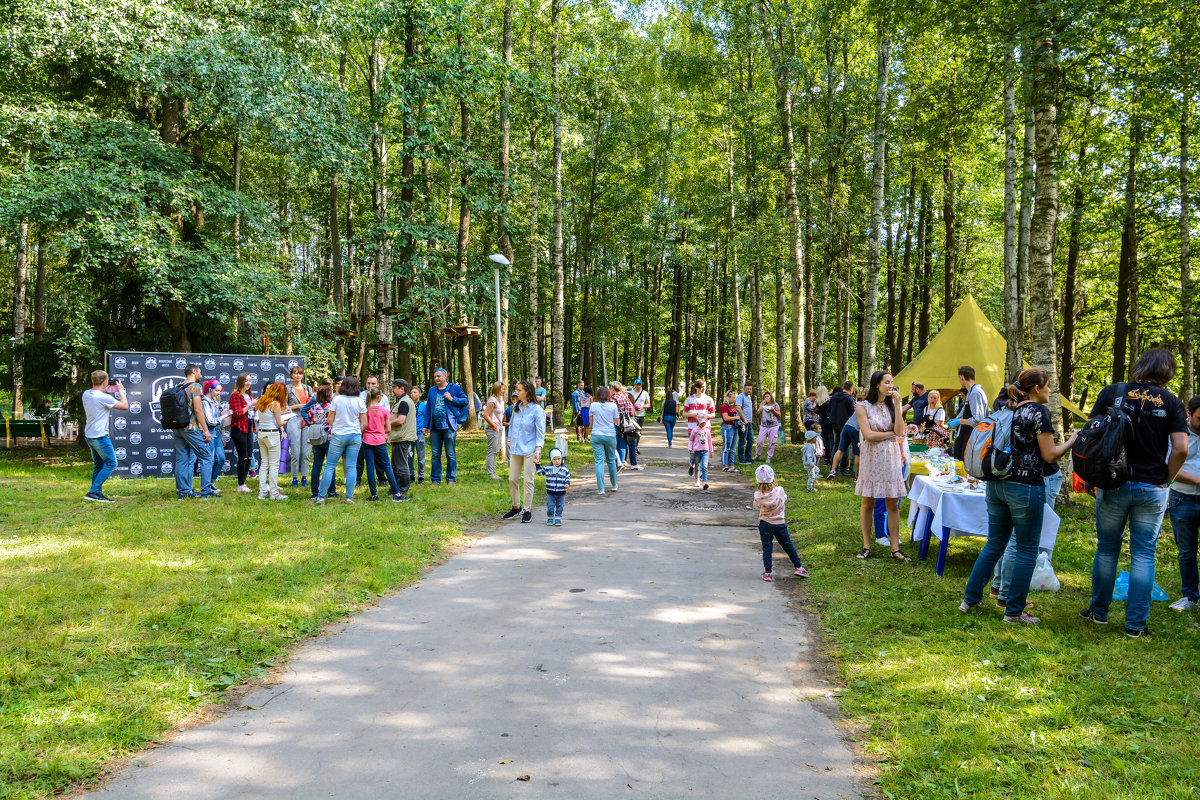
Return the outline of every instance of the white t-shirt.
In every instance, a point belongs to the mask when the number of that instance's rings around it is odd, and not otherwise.
[[[619,411],[617,406],[613,401],[603,403],[593,402],[590,407],[590,419],[593,436],[616,436],[616,429],[615,424],[619,417]]]
[[[641,418],[645,416],[650,404],[649,394],[643,389],[634,393],[632,398],[635,408],[635,416]]]
[[[350,434],[361,434],[361,426],[359,420],[359,414],[366,414],[366,408],[365,403],[362,398],[338,394],[333,397],[328,411],[335,414],[334,422],[331,428],[331,436]]]
[[[84,434],[85,438],[99,438],[109,435],[109,427],[112,408],[117,404],[118,400],[109,393],[90,388],[82,394],[82,403],[85,411],[86,419]]]

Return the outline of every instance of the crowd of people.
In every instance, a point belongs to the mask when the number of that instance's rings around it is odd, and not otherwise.
[[[488,440],[486,471],[491,479],[506,448],[511,507],[504,517],[531,521],[536,475],[547,480],[547,524],[561,524],[571,474],[557,448],[544,465],[547,393],[540,379],[493,385],[486,402],[471,398],[439,368],[427,393],[403,380],[391,381],[387,399],[376,377],[341,376],[306,385],[303,366],[292,369],[290,385],[274,382],[253,398],[248,373],[239,374],[226,402],[220,402],[225,388],[192,364],[185,370],[186,424],[170,429],[175,445],[174,479],[178,499],[220,497],[217,480],[224,470],[223,430],[229,432],[238,492],[248,492],[257,443],[259,499],[287,500],[279,474],[290,475],[292,488],[307,487],[313,504],[340,497],[336,466],[342,462],[342,489],[348,503],[365,474],[372,502],[383,487],[394,502],[407,502],[413,483],[424,483],[428,441],[430,483],[452,485],[457,481],[456,437],[473,399]],[[1003,408],[1012,411],[1012,469],[1005,479],[986,481],[989,537],[972,570],[960,608],[965,614],[981,604],[987,583],[1008,624],[1037,624],[1026,605],[1046,506],[1053,508],[1064,478],[1057,462],[1072,449],[1077,433],[1055,444],[1051,417],[1049,376],[1041,369],[1024,369],[990,402],[971,365],[958,370],[958,408],[952,415],[940,393],[913,382],[906,404],[888,371],[876,371],[861,394],[849,380],[830,393],[822,386],[809,391],[803,403],[805,438],[801,451],[809,491],[815,491],[822,462],[828,466],[827,479],[854,474],[862,540],[856,559],[871,558],[876,500],[886,505],[891,558],[909,562],[899,540],[899,500],[905,496],[906,435],[916,433],[962,457],[976,427]],[[1200,607],[1197,543],[1200,520],[1200,396],[1184,404],[1166,388],[1177,368],[1173,353],[1154,347],[1136,361],[1128,383],[1110,385],[1098,394],[1089,417],[1119,412],[1127,425],[1129,479],[1115,489],[1095,489],[1097,536],[1090,603],[1079,615],[1101,625],[1108,621],[1118,558],[1128,530],[1131,564],[1125,631],[1131,637],[1146,636],[1157,543],[1164,516],[1171,516],[1184,595],[1170,608],[1190,612]],[[766,579],[770,579],[770,542],[778,541],[802,570],[785,528],[779,529],[784,494],[770,469],[784,413],[769,391],[756,400],[751,383],[725,394],[719,407],[698,378],[685,399],[668,390],[658,411],[671,448],[680,417],[687,423],[688,476],[701,491],[709,488],[709,463],[719,425],[723,471],[766,458],[756,474]],[[639,378],[629,388],[616,381],[594,389],[581,380],[570,397],[575,440],[591,446],[598,494],[618,491],[621,472],[639,469],[638,448],[652,399]],[[86,501],[112,503],[102,487],[117,465],[108,431],[111,412],[130,408],[124,388],[99,369],[82,399],[87,419],[84,435],[95,465]]]

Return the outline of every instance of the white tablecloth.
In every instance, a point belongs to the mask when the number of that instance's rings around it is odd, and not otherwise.
[[[923,514],[933,513],[932,524],[929,528],[934,537],[941,540],[944,528],[950,528],[950,536],[988,536],[988,517],[985,493],[982,488],[978,491],[967,490],[965,482],[950,484],[924,476],[915,476],[908,497],[910,502],[909,522],[914,542],[923,540],[926,526]],[[1044,511],[1040,548],[1053,551],[1061,519],[1048,504]]]

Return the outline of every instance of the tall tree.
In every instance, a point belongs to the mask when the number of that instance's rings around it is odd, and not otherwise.
[[[552,376],[549,400],[554,404],[554,423],[556,427],[563,425],[563,399],[570,394],[565,385],[563,348],[564,290],[563,256],[562,175],[562,97],[559,77],[561,0],[552,0],[551,5],[552,40],[551,45],[551,79],[554,111],[553,154],[553,201],[552,260],[553,264],[552,309]]]
[[[863,350],[859,373],[859,385],[867,385],[871,372],[876,368],[876,350],[881,238],[884,200],[886,120],[888,105],[888,87],[890,64],[891,39],[880,30],[877,47],[876,88],[874,119],[872,188],[866,280],[864,290]]]
[[[1014,58],[1010,53],[1005,60],[1007,71],[1004,89],[1004,134],[1005,148],[1004,171],[1004,327],[1007,346],[1004,373],[1006,381],[1016,374],[1022,364],[1021,349],[1023,321],[1019,316],[1021,290],[1017,262],[1016,160],[1016,89],[1017,77],[1013,68]]]

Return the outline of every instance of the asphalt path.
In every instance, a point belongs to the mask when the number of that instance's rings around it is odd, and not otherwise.
[[[787,587],[763,583],[749,478],[710,472],[710,491],[695,490],[685,474],[686,451],[667,448],[655,425],[642,443],[643,471],[622,473],[619,492],[598,497],[589,447],[571,444],[568,461],[574,476],[562,527],[546,527],[544,507],[535,510],[533,523],[505,522],[398,592],[296,651],[277,684],[246,696],[239,708],[205,725],[183,729],[168,743],[140,754],[88,798],[255,798],[722,798],[853,798],[863,796],[853,757],[822,699],[831,689],[817,669],[813,622],[790,602]],[[777,576],[792,571],[776,547]]]

